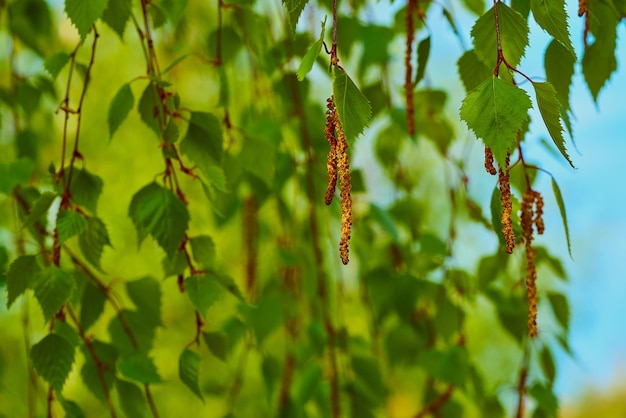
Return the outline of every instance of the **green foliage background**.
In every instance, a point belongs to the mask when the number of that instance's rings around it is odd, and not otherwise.
[[[442,30],[456,32],[462,42],[453,11],[436,2],[412,3],[415,22],[413,107],[417,133],[409,136],[400,64],[405,53],[407,6],[394,3],[394,23],[388,27],[370,23],[366,16],[378,7],[365,1],[339,2],[337,45],[341,68],[330,68],[324,45],[331,46],[333,8],[329,1],[239,1],[0,0],[2,52],[0,60],[0,283],[7,289],[0,319],[0,413],[4,416],[174,416],[183,412],[191,416],[408,417],[433,412],[445,416],[513,416],[522,404],[535,417],[556,416],[554,350],[568,351],[569,304],[562,292],[565,275],[561,262],[540,245],[535,248],[539,279],[539,339],[527,339],[526,269],[519,223],[519,199],[513,201],[517,248],[511,256],[503,251],[499,189],[495,186],[490,207],[468,194],[468,179],[488,174],[469,172],[466,148],[474,146],[457,114],[492,151],[500,168],[509,153],[522,153],[531,105],[536,106],[557,149],[570,164],[564,133],[570,129],[569,84],[579,62],[594,100],[615,68],[615,28],[626,9],[624,2],[588,2],[589,27],[594,39],[575,60],[562,1],[498,3],[504,62],[499,61],[492,6],[469,0],[458,5],[476,14],[471,47],[458,57],[459,75],[468,93],[463,103],[449,103],[450,92],[429,82],[431,41]],[[325,99],[334,94],[351,153],[370,144],[372,158],[352,172],[353,225],[350,265],[342,266],[337,253],[341,212],[338,198],[327,208],[323,203],[328,145],[324,137]],[[556,39],[546,49],[546,81],[518,87],[523,77],[513,71],[527,48],[544,48],[528,44],[528,19],[533,19]],[[522,162],[510,168],[514,196],[520,197],[537,175],[548,175]],[[567,229],[565,206],[554,179],[554,199]],[[428,21],[442,12],[450,26],[433,28]],[[462,262],[468,241],[478,247],[470,263]],[[390,204],[379,196],[393,194]]]

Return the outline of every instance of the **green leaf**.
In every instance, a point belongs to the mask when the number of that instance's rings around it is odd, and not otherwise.
[[[80,338],[77,331],[71,326],[67,322],[61,321],[54,321],[54,333],[62,337],[69,342],[72,347],[77,347],[81,342]]]
[[[206,311],[219,300],[223,292],[222,286],[216,281],[214,277],[203,274],[204,275],[192,275],[185,280],[185,288],[194,307],[202,317],[206,318]]]
[[[469,128],[473,130],[477,137],[482,139],[485,145],[491,149],[497,162],[501,167],[505,166],[506,155],[513,150],[517,143],[516,133],[523,127],[524,123],[529,119],[528,112],[531,106],[531,101],[525,91],[516,86],[511,85],[493,76],[478,87],[467,94],[460,111],[461,118],[466,121]]]
[[[336,109],[347,141],[351,142],[355,140],[358,135],[362,133],[364,129],[367,125],[371,115],[371,107],[369,102],[350,78],[345,71],[335,66],[334,73],[333,92]]]
[[[547,47],[544,58],[544,63],[547,81],[553,85],[556,91],[560,101],[564,107],[568,110],[570,109],[570,88],[574,71],[574,66],[576,62],[576,58],[559,42],[553,40]]]
[[[103,380],[107,390],[110,392],[115,380],[116,369],[115,364],[118,357],[118,351],[113,345],[96,340],[90,342],[97,358],[105,367],[98,368],[92,356],[91,352],[85,345],[81,346],[81,350],[86,361],[81,369],[81,374],[82,380],[87,389],[92,393],[104,404],[106,403],[103,386]]]
[[[526,20],[516,11],[499,1],[496,4],[499,21],[500,35],[501,44],[503,55],[509,64],[514,67],[518,66],[528,44],[528,37],[529,29]],[[488,67],[492,68],[496,65],[498,46],[495,27],[494,14],[494,8],[492,7],[477,20],[471,31],[471,35],[473,38],[474,49],[477,55]]]
[[[569,163],[573,167],[574,167],[565,147],[565,141],[563,135],[563,128],[560,121],[560,113],[561,106],[554,88],[549,82],[533,82],[532,84],[536,93],[537,103],[544,122],[553,141],[563,156]]]
[[[134,97],[129,83],[126,83],[121,87],[112,100],[110,105],[108,114],[109,138],[112,138],[115,132],[126,118],[134,105]]]
[[[101,270],[101,258],[105,245],[111,246],[111,244],[105,224],[98,217],[86,217],[86,227],[83,233],[80,234],[79,239],[79,245],[82,252],[85,257],[92,265]]]
[[[72,210],[58,210],[57,217],[56,227],[58,232],[59,246],[70,238],[83,232],[86,228],[87,222],[83,216],[76,211]]]
[[[558,399],[551,390],[540,384],[536,383],[530,388],[529,392],[532,397],[536,400],[537,405],[537,409],[541,410],[546,413],[548,417],[556,418],[558,414]]]
[[[80,36],[84,39],[88,33],[91,27],[97,19],[101,17],[107,6],[108,0],[65,0],[65,12],[79,32]]]
[[[298,386],[297,387],[294,394],[295,400],[298,404],[304,405],[308,402],[318,389],[323,378],[323,372],[319,364],[315,362],[310,362],[301,373]]]
[[[273,331],[282,323],[283,317],[284,302],[280,300],[275,296],[268,295],[259,301],[258,306],[240,305],[240,310],[246,319],[246,323],[253,329],[258,342],[260,343]]]
[[[182,382],[204,403],[204,398],[199,386],[199,373],[201,358],[197,352],[187,349],[185,349],[181,354],[179,361],[179,376]]]
[[[121,358],[118,364],[119,371],[126,377],[141,383],[160,383],[162,380],[152,359],[144,353],[135,353]]]
[[[64,338],[55,334],[48,334],[39,342],[31,347],[30,356],[37,374],[41,377],[57,391],[62,392],[64,384],[71,370],[74,359],[74,349],[70,343]]]
[[[143,92],[138,104],[137,109],[140,115],[141,120],[151,129],[156,133],[157,137],[161,138],[161,130],[160,126],[159,115],[162,110],[160,104],[155,102],[154,97],[156,93],[156,88],[151,81],[146,87]]]
[[[85,418],[85,414],[77,403],[73,401],[66,399],[62,398],[59,394],[56,395],[59,396],[59,401],[62,406],[65,413],[65,418]]]
[[[50,266],[40,272],[32,285],[35,295],[42,309],[46,321],[49,321],[53,315],[57,313],[61,307],[67,300],[71,294],[74,286],[74,279],[70,273],[55,266]]]
[[[44,66],[47,72],[51,75],[53,79],[57,79],[56,78],[60,72],[70,60],[70,55],[64,52],[58,52],[53,55],[49,56],[44,62]]]
[[[115,379],[115,384],[122,409],[128,417],[144,417],[148,406],[142,391],[136,384],[119,379]]]
[[[614,51],[616,47],[615,40],[612,43],[608,42],[596,42],[585,49],[582,61],[582,68],[584,77],[588,87],[593,97],[594,101],[597,101],[599,93],[605,85],[617,68],[617,62]],[[602,66],[597,64],[602,62]]]
[[[214,266],[216,254],[215,245],[211,237],[206,235],[202,235],[190,238],[190,243],[194,260],[195,261],[205,268],[209,268]]]
[[[223,151],[223,135],[220,120],[214,115],[210,113],[200,112],[192,112],[191,115],[188,130],[180,146],[181,152],[187,156],[190,160],[201,168],[206,171],[210,166],[221,163]]]
[[[185,205],[169,190],[153,182],[143,188],[134,195],[129,208],[129,215],[135,226],[138,236],[138,246],[149,234],[155,239],[168,256],[172,257],[179,247],[185,235],[189,221],[189,213]]]
[[[571,244],[568,224],[565,205],[562,196],[560,189],[553,177],[552,180],[552,187],[554,195],[558,205],[561,216],[566,237],[567,244],[568,250],[571,258],[572,255],[571,248]]]
[[[283,0],[283,4],[288,14],[290,31],[293,37],[295,38],[295,32],[297,23],[302,12],[309,0]]]
[[[302,81],[311,70],[322,48],[324,35],[325,31],[326,17],[325,18],[321,25],[321,30],[319,39],[310,47],[305,55],[302,60],[296,74],[299,81]]]
[[[34,255],[25,255],[17,258],[10,266],[7,273],[7,309],[11,307],[16,298],[26,291],[37,280],[37,276],[41,270],[41,269]]]
[[[491,76],[492,72],[482,61],[480,61],[474,50],[468,50],[460,57],[457,63],[459,74],[467,92],[469,92],[477,87]]]
[[[55,193],[47,192],[43,192],[37,199],[31,207],[30,212],[24,221],[23,225],[24,229],[29,227],[35,223],[43,219],[42,225],[45,225],[47,219],[43,217],[45,216],[49,210],[53,202],[57,196]]]
[[[419,42],[417,49],[417,66],[416,77],[414,83],[416,85],[423,79],[425,72],[426,67],[429,59],[431,44],[431,39],[429,35],[428,37]]]
[[[228,337],[225,332],[219,331],[215,331],[213,332],[203,332],[202,334],[205,342],[212,354],[221,360],[225,362],[227,361],[228,355],[229,346]]]
[[[106,296],[101,289],[90,281],[88,281],[85,286],[83,293],[81,302],[80,323],[83,331],[87,331],[90,326],[94,324],[104,311],[104,305],[106,300]]]
[[[144,314],[146,322],[153,326],[158,326],[162,325],[161,316],[161,302],[162,294],[160,284],[154,279],[150,277],[145,277],[137,280],[126,282],[126,287],[128,295],[137,308],[140,313]]]
[[[74,167],[70,187],[70,192],[73,202],[88,209],[93,214],[97,213],[97,208],[98,200],[103,188],[103,180],[98,176],[92,174],[85,169],[75,168]],[[58,193],[63,193],[63,186],[64,182],[62,180],[57,187]],[[65,182],[67,182],[69,177],[69,170],[64,171]]]
[[[108,329],[112,342],[121,355],[127,356],[138,351],[146,353],[152,348],[154,341],[156,331],[156,327],[146,322],[144,314],[138,312],[124,309],[109,322]],[[129,334],[129,333],[133,335],[134,343]],[[120,318],[122,315],[124,319],[124,323]]]
[[[27,183],[35,168],[34,163],[32,160],[26,158],[8,163],[0,163],[0,193],[9,194],[11,193],[16,185],[22,185]]]
[[[556,373],[556,368],[555,364],[554,359],[551,352],[545,345],[540,352],[540,361],[541,367],[546,378],[548,383],[548,387],[552,388],[555,379]]]
[[[562,293],[549,292],[547,295],[549,301],[551,305],[556,318],[566,332],[569,330],[569,325],[570,313],[569,304],[567,299]]]
[[[101,17],[104,22],[116,32],[122,40],[127,22],[130,18],[132,9],[131,0],[108,0],[108,6]]]
[[[530,0],[530,6],[536,22],[557,41],[567,48],[575,60],[575,52],[570,37],[567,21],[567,14],[565,10],[565,0]]]

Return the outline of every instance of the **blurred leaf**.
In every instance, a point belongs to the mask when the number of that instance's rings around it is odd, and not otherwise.
[[[51,75],[53,79],[56,79],[61,70],[65,67],[70,60],[70,55],[64,52],[58,52],[53,55],[49,56],[44,62],[44,66],[47,72]]]
[[[172,257],[184,238],[188,225],[190,216],[186,207],[171,191],[153,182],[144,187],[133,196],[129,209],[129,215],[135,226],[138,237],[138,247],[143,241],[149,234],[155,239],[168,256]]]
[[[203,332],[202,334],[205,342],[212,354],[224,362],[227,361],[229,350],[229,344],[228,337],[225,332],[219,331],[215,331],[211,332]]]
[[[134,106],[134,97],[129,83],[125,83],[118,91],[112,100],[109,109],[108,118],[109,134],[109,138],[112,138],[115,132],[126,118]]]
[[[273,295],[265,295],[259,302],[257,306],[244,305],[240,305],[240,310],[244,315],[246,323],[253,329],[258,342],[262,343],[268,335],[278,327],[282,323],[283,315],[284,303],[279,299]]]
[[[81,342],[80,338],[77,331],[71,326],[67,322],[61,321],[54,321],[54,333],[64,338],[74,348],[78,346]]]
[[[206,318],[207,310],[219,300],[223,292],[223,289],[214,277],[201,274],[196,274],[185,279],[185,289],[194,307],[202,317]]]
[[[571,258],[572,255],[571,248],[571,244],[568,224],[565,206],[560,189],[553,177],[552,179],[552,187],[554,195],[558,205],[563,224],[565,232],[567,242],[568,250]]]
[[[199,384],[199,373],[201,358],[197,352],[187,349],[185,349],[182,353],[179,359],[179,376],[182,382],[204,403],[204,399]]]
[[[368,123],[372,113],[370,103],[350,78],[342,69],[335,67],[334,71],[333,92],[335,104],[339,118],[342,127],[347,141],[352,142],[361,134]]]
[[[532,397],[536,400],[537,404],[537,409],[539,409],[546,413],[548,417],[552,418],[556,418],[558,414],[558,400],[555,395],[551,390],[540,384],[536,383],[530,388],[529,392]]]
[[[59,398],[59,401],[65,413],[65,418],[85,418],[84,413],[80,407],[76,402],[68,400],[63,398]]]
[[[154,327],[163,325],[161,319],[161,304],[162,294],[160,284],[154,279],[150,277],[145,277],[140,279],[126,282],[126,288],[128,295],[138,310],[143,316],[145,322]]]
[[[100,218],[89,216],[86,219],[86,227],[83,233],[79,234],[79,246],[83,254],[88,261],[99,270],[102,271],[101,266],[101,258],[105,245],[111,246],[108,234],[106,227]]]
[[[23,159],[7,163],[0,162],[0,193],[10,194],[15,186],[18,185],[27,184],[28,181],[34,169],[34,164],[32,160],[28,159]]]
[[[161,378],[158,373],[157,369],[152,359],[144,353],[135,353],[121,358],[118,363],[118,369],[124,376],[132,380],[142,383],[158,383],[162,382]]]
[[[155,132],[159,139],[161,136],[160,113],[162,112],[161,103],[155,103],[156,87],[151,81],[145,88],[139,101],[137,107],[141,120],[151,129]]]
[[[429,58],[431,45],[430,35],[419,42],[417,49],[417,69],[415,78],[414,83],[416,85],[423,79],[428,61]]]
[[[116,368],[115,365],[118,355],[117,350],[111,345],[94,339],[91,343],[93,350],[97,358],[101,363],[100,371],[94,361],[92,354],[85,346],[81,346],[85,358],[85,362],[81,370],[82,381],[90,392],[104,404],[106,403],[103,386],[103,380],[108,392],[112,389],[115,379]]]
[[[195,261],[205,268],[209,268],[213,266],[215,262],[216,252],[214,243],[211,237],[207,235],[199,235],[201,236],[191,237],[189,241],[190,243],[194,260]]]
[[[156,332],[155,327],[145,321],[145,315],[137,312],[126,309],[122,309],[109,323],[108,330],[110,336],[111,342],[120,355],[127,356],[138,351],[146,353],[152,348]],[[124,322],[120,318],[120,314],[124,318]]]
[[[127,22],[131,17],[132,7],[131,0],[108,0],[108,5],[101,17],[103,21],[117,33],[122,41]]]
[[[30,358],[37,373],[41,377],[60,393],[71,370],[74,359],[74,349],[68,341],[62,337],[55,334],[48,334],[40,341],[31,347]]]
[[[24,228],[28,228],[36,222],[40,222],[42,225],[46,225],[47,218],[45,217],[57,196],[56,194],[49,192],[44,192],[39,196],[35,202],[31,207],[30,212],[25,220],[24,219],[23,226]]]
[[[570,311],[569,304],[567,298],[563,294],[559,293],[551,292],[547,293],[548,300],[551,305],[556,318],[561,325],[565,331],[569,331],[569,327]]]
[[[34,280],[31,285],[44,314],[44,319],[48,321],[58,312],[61,307],[67,300],[71,294],[74,286],[74,279],[70,273],[55,266],[49,266],[42,270],[36,275]]]
[[[301,405],[305,405],[311,398],[318,387],[322,379],[322,369],[317,363],[311,362],[302,370],[298,384],[295,389],[294,400]]]
[[[115,384],[122,409],[128,417],[144,417],[148,407],[147,402],[140,388],[136,384],[119,379],[115,379]]]
[[[190,118],[188,130],[180,146],[181,152],[187,156],[191,161],[199,166],[204,172],[212,165],[220,165],[223,151],[223,135],[220,120],[214,115],[210,113],[200,112],[192,112]]]
[[[108,0],[65,0],[65,11],[75,27],[76,27],[82,39],[84,39],[92,26],[98,18],[100,18],[107,6]]]
[[[540,352],[540,362],[542,370],[547,380],[548,388],[552,388],[555,379],[556,373],[556,367],[553,356],[550,350],[547,346],[544,346]]]
[[[86,332],[89,328],[92,325],[96,322],[103,312],[106,299],[105,295],[101,289],[90,281],[88,281],[85,286],[81,302],[80,322],[82,329]]]
[[[38,280],[38,274],[40,273],[41,269],[34,255],[23,255],[14,260],[9,267],[7,274],[7,309],[11,307],[16,298],[26,291],[27,288],[32,288],[34,283]]]
[[[92,174],[85,169],[74,168],[73,171],[71,183],[69,189],[73,202],[88,209],[91,213],[96,214],[98,201],[103,187],[103,180],[98,176]],[[69,174],[69,170],[64,170],[64,181],[61,181],[57,187],[57,191],[62,195],[64,185],[68,182]]]
[[[83,216],[74,210],[60,210],[57,214],[56,228],[58,232],[59,245],[61,245],[70,238],[83,232],[86,228],[87,222]]]

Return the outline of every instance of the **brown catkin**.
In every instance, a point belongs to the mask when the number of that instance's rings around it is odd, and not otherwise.
[[[341,125],[337,122],[336,126],[337,130],[337,144],[336,151],[338,167],[338,171],[340,178],[341,211],[342,213],[341,238],[339,245],[340,256],[343,264],[348,264],[349,260],[349,244],[351,236],[352,216],[351,183],[351,179],[349,163],[347,152],[347,142]]]
[[[535,261],[535,253],[532,247],[533,233],[533,226],[536,222],[536,213],[534,207],[538,198],[542,201],[540,194],[532,189],[528,188],[523,195],[522,199],[520,220],[523,236],[525,241],[526,259],[527,268],[526,269],[526,288],[528,304],[528,333],[530,338],[535,338],[537,335],[537,294],[536,283],[537,275]],[[538,231],[540,226],[537,226]]]
[[[508,168],[509,164],[509,156],[507,155],[505,167],[500,167],[499,178],[499,183],[501,199],[502,213],[501,220],[502,226],[502,230],[505,240],[505,248],[507,253],[512,254],[515,244],[515,236],[513,231],[512,218],[512,205],[509,170]]]
[[[497,174],[497,170],[494,166],[494,157],[492,152],[490,148],[489,147],[485,147],[485,161],[484,165],[487,172],[492,175],[496,175]]]
[[[338,118],[334,102],[334,98],[332,95],[327,101],[326,122],[324,131],[326,139],[328,140],[330,148],[327,158],[327,162],[328,182],[325,194],[325,204],[330,206],[335,192],[337,179],[337,156],[336,152],[337,142],[335,131],[336,127],[338,124]]]
[[[542,235],[545,229],[545,226],[543,220],[543,210],[544,202],[542,196],[539,192],[535,191],[535,208],[534,223],[536,226],[538,234]]]

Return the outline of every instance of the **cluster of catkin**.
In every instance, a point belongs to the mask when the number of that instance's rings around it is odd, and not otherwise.
[[[535,263],[535,252],[531,245],[533,238],[534,226],[538,234],[542,235],[544,231],[543,214],[543,199],[540,193],[528,187],[523,195],[521,207],[521,217],[520,222],[525,243],[527,271],[526,272],[526,285],[527,297],[529,305],[528,318],[528,323],[529,337],[534,339],[537,335],[537,292],[536,283],[537,275]]]
[[[330,147],[327,159],[328,183],[325,195],[325,202],[328,206],[332,201],[335,192],[337,180],[339,176],[342,218],[341,233],[341,239],[339,245],[340,258],[343,264],[348,264],[349,260],[349,243],[351,235],[352,217],[351,180],[349,162],[347,152],[347,143],[342,126],[339,120],[334,100],[334,95],[327,99],[327,105],[325,131],[325,136],[329,143]]]
[[[543,211],[544,202],[541,194],[528,186],[522,198],[520,220],[521,227],[525,245],[526,255],[526,290],[529,307],[528,312],[528,332],[530,338],[535,338],[537,334],[537,292],[536,283],[537,275],[535,261],[535,254],[532,244],[535,229],[540,236],[544,232]],[[498,174],[498,180],[500,191],[502,211],[502,230],[505,240],[505,248],[508,254],[512,254],[515,244],[515,239],[512,222],[512,205],[510,179],[509,171],[510,155],[507,155],[505,167],[500,167],[499,172],[494,166],[494,158],[491,150],[486,146],[485,151],[485,169],[492,175]]]

